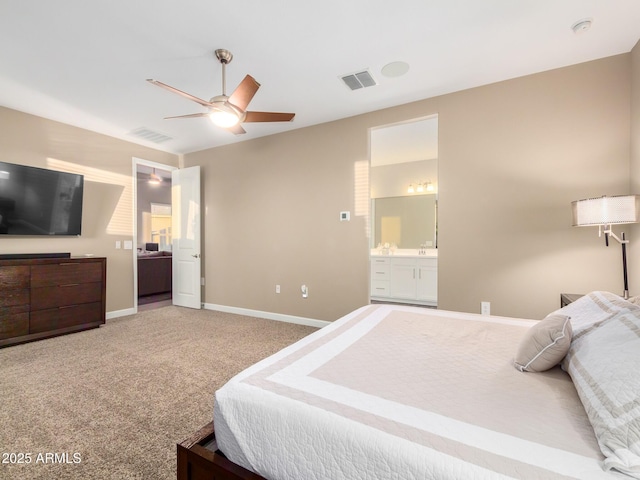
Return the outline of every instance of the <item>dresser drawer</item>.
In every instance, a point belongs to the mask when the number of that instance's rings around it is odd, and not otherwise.
[[[6,289],[0,288],[0,308],[5,307],[9,307],[13,306],[24,305],[29,306],[29,301],[30,293],[28,289]]]
[[[30,266],[0,266],[0,291],[7,289],[28,289],[30,285]]]
[[[31,313],[29,325],[29,333],[37,333],[44,332],[91,323],[104,323],[104,318],[102,314],[102,306],[101,302],[84,304],[39,311]]]
[[[29,333],[29,317],[28,306],[18,306],[16,307],[4,307],[0,308],[0,340],[8,338],[26,335]]]
[[[391,263],[389,258],[371,258],[370,268],[371,280],[388,280],[390,277],[391,267]]]
[[[371,291],[370,295],[373,297],[389,297],[389,281],[381,280],[371,280]]]
[[[388,280],[390,277],[390,270],[391,272],[390,264],[374,264],[372,261],[371,270],[371,278],[378,280]]]
[[[377,257],[371,257],[371,263],[372,267],[375,265],[389,265],[390,263],[390,258],[386,257],[385,258]]]
[[[102,295],[102,283],[70,283],[65,285],[33,288],[31,290],[31,311],[42,310],[50,308],[59,307],[82,304],[101,301]]]
[[[31,287],[62,286],[71,284],[101,282],[103,273],[102,264],[98,262],[86,262],[82,263],[66,262],[49,265],[36,265],[31,267]]]

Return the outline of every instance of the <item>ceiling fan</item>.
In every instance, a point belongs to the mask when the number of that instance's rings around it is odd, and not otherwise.
[[[226,93],[226,86],[225,69],[234,56],[227,49],[216,49],[215,54],[222,67],[222,94],[213,97],[208,101],[199,98],[154,79],[146,79],[151,83],[195,102],[207,108],[207,112],[168,117],[165,119],[180,118],[209,117],[214,124],[227,130],[237,135],[246,133],[241,124],[248,122],[277,122],[290,121],[295,117],[294,113],[263,112],[247,111],[246,108],[261,85],[251,76],[247,75],[229,97]]]

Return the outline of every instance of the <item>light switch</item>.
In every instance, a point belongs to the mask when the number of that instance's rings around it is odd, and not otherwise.
[[[128,250],[132,250],[133,246],[133,242],[131,240],[128,240],[124,241],[124,249]]]
[[[117,240],[116,242],[115,240],[115,248],[117,249],[121,249],[122,243],[121,245],[121,241]]]

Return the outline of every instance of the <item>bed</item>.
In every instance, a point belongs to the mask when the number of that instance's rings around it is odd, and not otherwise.
[[[359,309],[242,372],[215,393],[214,421],[178,445],[178,479],[187,479],[425,479],[591,479],[640,478],[640,310],[639,306],[607,292],[594,292],[538,321],[389,305],[369,305]]]

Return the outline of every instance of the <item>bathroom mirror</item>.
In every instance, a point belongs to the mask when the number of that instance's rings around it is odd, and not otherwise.
[[[392,243],[401,249],[419,249],[421,245],[427,244],[428,248],[437,248],[438,146],[438,115],[431,116],[377,127],[370,129],[370,193],[371,203],[370,246],[375,249],[378,244]]]
[[[425,245],[429,248],[437,248],[437,195],[433,194],[411,196],[387,197],[372,199],[373,241],[373,248],[385,243],[394,244],[401,249],[418,249],[421,245]]]

